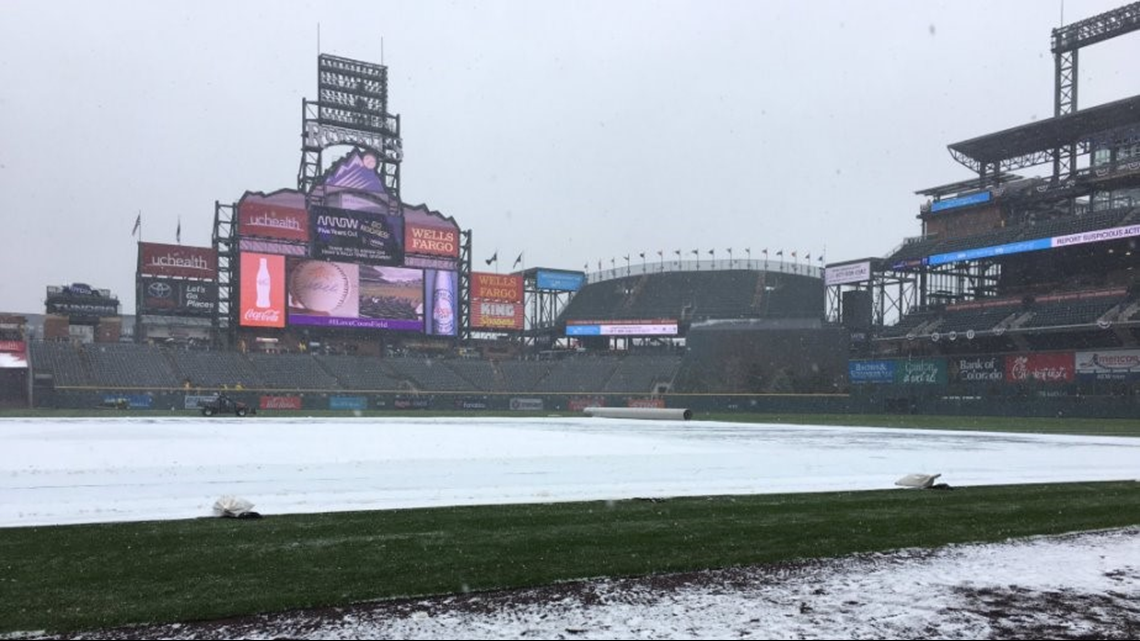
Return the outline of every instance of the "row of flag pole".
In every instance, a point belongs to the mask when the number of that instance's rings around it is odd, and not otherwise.
[[[485,260],[486,265],[491,266],[489,265],[495,264],[497,270],[498,266],[498,254],[497,249],[493,254],[491,258]],[[524,253],[520,251],[520,253],[512,265],[512,269],[516,268],[523,263],[523,259]]]
[[[132,229],[131,236],[136,237],[141,241],[142,239],[142,225],[141,210],[137,215]],[[181,243],[181,220],[179,215],[177,224],[175,238],[176,236],[176,243],[180,245]]]

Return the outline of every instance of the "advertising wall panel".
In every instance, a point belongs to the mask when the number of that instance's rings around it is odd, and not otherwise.
[[[1076,373],[1083,380],[1133,380],[1140,379],[1140,350],[1100,350],[1098,351],[1085,351],[1077,352],[1075,358]]]
[[[384,265],[393,266],[402,264],[404,260],[404,221],[402,217],[375,213],[319,206],[313,206],[310,213],[312,236],[312,256],[316,258],[374,265]]]
[[[1006,357],[1006,381],[1013,383],[1032,381],[1051,383],[1073,382],[1075,374],[1075,365],[1074,352],[1057,353],[1023,354]]]
[[[364,410],[368,409],[367,397],[362,396],[331,396],[329,399],[329,410]]]
[[[876,383],[895,383],[896,361],[881,360],[879,361],[849,361],[849,381],[853,384]]]
[[[512,411],[542,411],[544,408],[544,401],[540,398],[534,398],[512,397],[509,402],[509,406]]]
[[[947,381],[947,362],[943,359],[914,359],[910,360],[897,361],[895,369],[896,383],[903,384],[945,385]]]
[[[521,275],[509,275],[474,272],[471,275],[471,298],[477,300],[495,301],[510,303],[523,303],[523,279]]]
[[[286,291],[285,258],[281,256],[253,253],[242,253],[240,260],[241,277],[240,282],[240,325],[250,327],[267,327],[284,328],[286,319],[285,310]]]
[[[139,274],[151,276],[170,276],[211,280],[217,280],[217,253],[213,248],[172,245],[153,243],[139,243]]]
[[[522,303],[511,303],[473,300],[471,304],[471,327],[482,329],[513,330],[520,330],[524,328],[524,309]]]
[[[665,400],[662,398],[631,398],[627,400],[627,407],[634,408],[665,408]]]
[[[951,380],[958,383],[1002,382],[1005,377],[1004,357],[1000,356],[976,356],[974,357],[959,357],[951,358],[949,362],[949,373]]]
[[[298,410],[302,409],[302,400],[300,396],[274,396],[262,395],[259,400],[259,408],[263,410],[266,409],[277,409]]]

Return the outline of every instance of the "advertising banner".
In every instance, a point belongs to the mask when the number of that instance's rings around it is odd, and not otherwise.
[[[405,204],[402,209],[405,228],[404,241],[406,254],[421,256],[434,256],[458,259],[460,251],[460,234],[458,225],[454,220],[439,213],[428,210],[425,206],[410,206]],[[425,267],[444,268],[440,266],[428,265],[416,265]],[[409,260],[404,266],[412,266]],[[448,268],[454,272],[454,267]]]
[[[982,192],[964,196],[949,198],[933,202],[930,209],[932,213],[950,209],[988,202],[991,200],[992,195],[990,191]]]
[[[1033,381],[1052,383],[1070,382],[1074,380],[1075,372],[1075,364],[1074,353],[1070,352],[1058,353],[1028,354],[1006,356],[1006,381],[1014,383]]]
[[[259,400],[259,408],[263,410],[268,409],[294,410],[298,410],[302,409],[302,399],[298,396],[268,396],[262,395]]]
[[[392,404],[393,409],[405,410],[407,409],[424,410],[429,409],[430,403],[429,399],[418,397],[396,397]]]
[[[520,398],[516,397],[510,399],[509,406],[512,411],[540,411],[544,409],[544,404],[542,398]]]
[[[1079,377],[1086,380],[1134,380],[1140,378],[1140,350],[1101,350],[1097,351],[1085,351],[1077,352],[1075,358],[1076,371]]]
[[[410,221],[405,221],[405,235],[404,239],[405,253],[409,254],[450,257],[456,259],[459,255],[459,233],[457,228],[443,228],[416,224]]]
[[[584,273],[578,272],[567,272],[539,269],[536,274],[536,284],[539,289],[543,289],[565,291],[576,291],[580,289],[585,281],[585,277]]]
[[[1091,243],[1115,240],[1140,236],[1140,224],[1091,231],[1050,238],[1051,246],[1055,248]]]
[[[430,320],[424,328],[425,334],[440,336],[457,336],[458,290],[458,279],[455,273],[450,271],[430,270],[424,270],[423,275],[424,282],[423,317]]]
[[[263,196],[256,194],[247,194],[238,204],[238,232],[241,237],[251,236],[301,242],[309,242],[309,215],[305,208],[305,195],[295,192],[287,192],[271,196]]]
[[[241,238],[239,241],[239,250],[242,252],[248,252],[297,256],[308,256],[309,252],[309,248],[307,244],[304,245],[270,240],[247,238]]]
[[[198,410],[204,405],[209,403],[216,399],[216,395],[187,394],[184,398],[184,408],[190,410]]]
[[[424,272],[420,270],[289,258],[287,265],[288,299],[288,321],[290,325],[326,327],[382,329],[423,332],[424,328]],[[452,314],[452,331],[454,335],[454,314]],[[441,322],[446,330],[446,321],[441,318]]]
[[[471,299],[476,300],[494,301],[509,303],[523,303],[523,277],[519,275],[507,275],[473,272],[471,276]]]
[[[484,399],[470,399],[463,398],[455,400],[455,408],[461,410],[485,410],[489,409],[489,403]]]
[[[426,256],[409,254],[405,254],[403,266],[409,268],[431,269],[455,272],[459,270],[459,262],[457,259],[434,256]]]
[[[170,276],[211,280],[217,280],[217,253],[213,248],[203,247],[193,247],[152,243],[139,243],[139,274],[151,276]]]
[[[588,407],[603,407],[606,405],[604,397],[570,397],[567,402],[567,407],[568,411],[579,412]]]
[[[973,357],[954,357],[949,360],[949,373],[951,380],[957,383],[1002,382],[1005,378],[1004,358],[1000,356],[977,356]]]
[[[312,257],[317,258],[375,265],[401,265],[404,259],[404,221],[402,217],[377,213],[318,206],[313,206],[310,214],[313,246]]]
[[[895,383],[896,361],[881,360],[879,361],[849,361],[849,380],[852,384],[875,383]]]
[[[673,336],[678,334],[678,322],[670,319],[662,319],[660,320],[599,321],[583,321],[579,320],[567,321],[566,336]]]
[[[107,407],[121,407],[125,404],[126,407],[132,409],[150,409],[153,404],[153,398],[145,394],[136,394],[114,395],[107,394],[103,396],[103,405]]]
[[[871,277],[871,264],[869,260],[861,263],[835,266],[829,266],[825,268],[825,285],[828,286],[869,281]]]
[[[634,408],[665,408],[665,402],[663,398],[631,398],[627,400],[627,407]]]
[[[510,330],[522,330],[524,326],[524,306],[520,303],[511,303],[474,300],[471,303],[471,327],[481,329]]]
[[[117,316],[119,312],[119,305],[116,299],[81,298],[64,294],[48,297],[45,307],[48,314],[54,314],[72,316],[103,317]]]
[[[367,398],[363,396],[331,396],[329,399],[329,410],[364,410],[368,408]]]
[[[166,278],[145,277],[141,279],[142,289],[142,307],[144,313],[186,316],[208,316],[213,315],[217,298],[217,284],[212,282],[176,280]]]
[[[945,385],[947,381],[947,364],[945,359],[914,359],[897,361],[895,369],[896,382],[900,384],[926,384]]]
[[[241,277],[240,282],[240,325],[251,327],[268,327],[283,328],[285,324],[285,301],[286,297],[285,258],[281,256],[252,253],[242,253],[240,260]]]
[[[26,348],[26,344],[22,341],[6,340],[0,341],[0,369],[23,369],[28,367],[28,361]]]

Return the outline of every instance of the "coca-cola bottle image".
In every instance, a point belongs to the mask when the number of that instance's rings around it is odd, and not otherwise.
[[[439,270],[436,274],[433,296],[432,325],[432,334],[439,335],[455,335],[456,331],[454,308],[453,274],[449,271]]]
[[[256,279],[256,292],[257,294],[255,306],[259,308],[269,308],[271,305],[271,279],[267,263],[267,258],[261,257]]]

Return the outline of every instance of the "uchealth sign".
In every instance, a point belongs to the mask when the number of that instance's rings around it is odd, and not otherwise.
[[[240,325],[250,327],[268,327],[283,328],[285,324],[285,260],[283,256],[254,253],[242,253],[240,261]]]
[[[309,224],[308,213],[305,209],[304,195],[299,194],[284,194],[279,197],[267,197],[249,194],[238,205],[239,230],[240,236],[253,236],[303,242],[309,241]],[[284,196],[292,197],[285,201]]]
[[[149,243],[139,243],[139,274],[149,276],[172,276],[188,278],[215,280],[217,276],[217,253],[213,248]]]
[[[471,276],[471,298],[475,300],[493,301],[511,303],[523,303],[523,279],[521,275],[498,274],[473,272]]]

